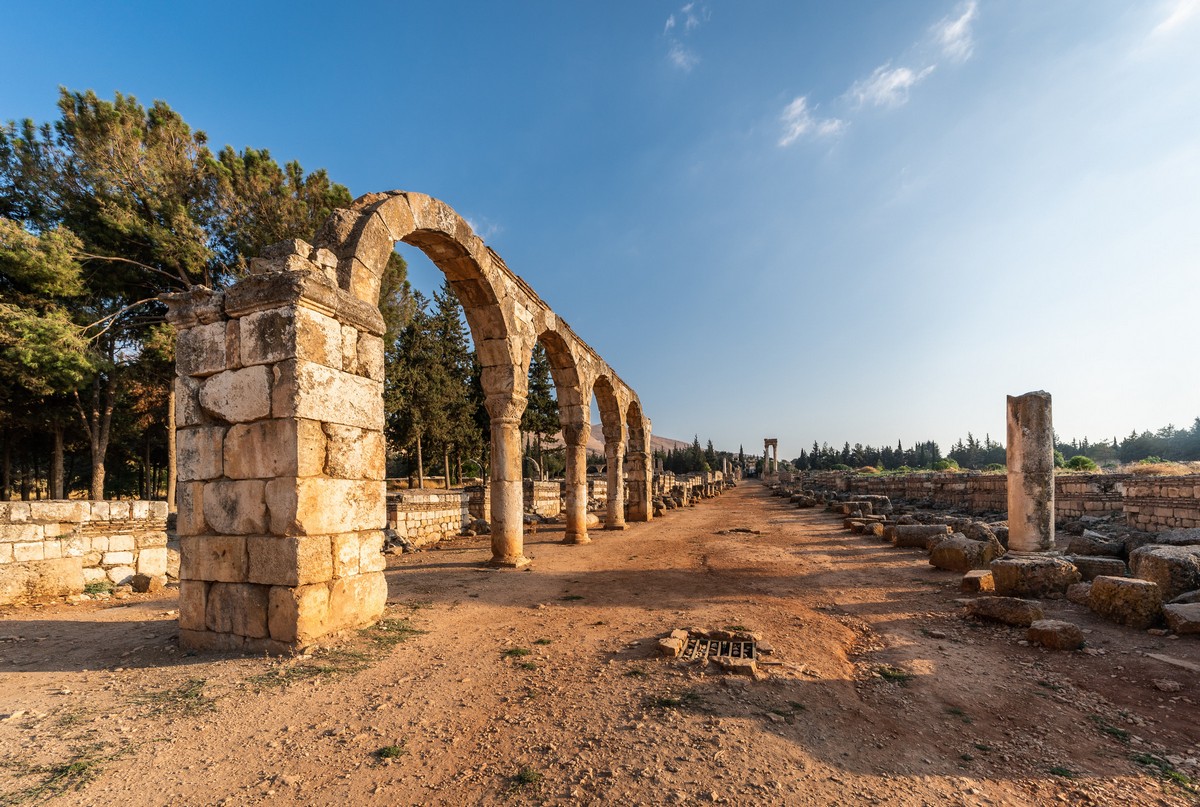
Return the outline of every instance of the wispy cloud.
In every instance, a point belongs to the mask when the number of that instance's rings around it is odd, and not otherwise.
[[[978,8],[977,0],[969,0],[960,7],[961,11],[957,17],[947,17],[937,23],[933,28],[934,39],[941,48],[943,55],[952,61],[962,63],[971,57],[974,47],[972,24],[977,16]],[[1185,2],[1194,2],[1194,0],[1185,0]]]
[[[1176,0],[1168,13],[1164,18],[1151,32],[1151,37],[1161,37],[1170,35],[1185,25],[1200,14],[1200,0]]]
[[[884,64],[876,69],[868,78],[855,82],[847,93],[859,107],[867,105],[892,108],[902,105],[908,101],[910,89],[933,72],[936,66],[930,65],[917,72],[907,67],[890,68],[890,64]]]
[[[502,225],[493,221],[486,217],[480,218],[476,218],[469,216],[463,216],[473,232],[485,242],[502,232],[504,229]]]
[[[685,72],[689,72],[700,62],[700,58],[694,49],[687,46],[683,40],[708,19],[708,10],[694,2],[690,2],[680,7],[679,11],[668,16],[664,24],[663,35],[667,44],[667,59],[673,66]]]
[[[836,135],[843,131],[846,125],[845,121],[834,118],[821,119],[814,116],[813,111],[809,108],[806,96],[798,96],[785,107],[780,119],[784,125],[784,133],[778,142],[779,147],[787,147],[800,138],[807,135],[819,137],[828,137]]]

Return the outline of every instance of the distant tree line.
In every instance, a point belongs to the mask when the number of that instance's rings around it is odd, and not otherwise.
[[[695,435],[692,445],[664,450],[658,449],[654,451],[654,456],[661,464],[663,470],[678,474],[682,474],[721,470],[723,466],[723,460],[729,459],[731,466],[744,463],[744,453],[739,461],[738,456],[726,451],[716,451],[711,440],[707,440],[707,447],[702,449],[698,435]]]
[[[935,441],[924,441],[905,448],[899,441],[895,448],[845,443],[840,450],[814,441],[811,451],[802,450],[800,456],[790,462],[798,470],[855,469],[868,466],[881,470],[927,470],[957,468],[980,470],[1005,466],[1006,448],[986,435],[982,441],[969,432],[965,439],[958,439],[944,457]],[[1056,463],[1085,469],[1091,466],[1086,462],[1070,462],[1075,458],[1083,458],[1098,466],[1112,465],[1150,460],[1183,462],[1200,460],[1200,416],[1187,429],[1169,425],[1156,431],[1132,432],[1123,439],[1091,441],[1087,438],[1066,442],[1056,438]]]

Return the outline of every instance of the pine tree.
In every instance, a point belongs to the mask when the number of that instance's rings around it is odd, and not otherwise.
[[[534,436],[539,474],[545,479],[544,450],[545,439],[561,429],[558,406],[552,379],[549,358],[540,342],[535,344],[528,373],[528,384],[527,405],[521,421],[521,430]]]

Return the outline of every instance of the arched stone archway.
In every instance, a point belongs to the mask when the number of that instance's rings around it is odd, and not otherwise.
[[[383,610],[387,592],[381,548],[385,511],[383,416],[383,321],[378,309],[381,277],[396,242],[417,245],[443,271],[462,302],[481,365],[486,404],[491,420],[492,565],[518,567],[529,563],[523,555],[520,420],[526,404],[528,367],[534,343],[541,338],[550,354],[561,409],[575,445],[585,446],[593,378],[610,454],[609,527],[624,527],[622,466],[632,390],[444,203],[424,195],[396,191],[360,197],[349,209],[336,211],[312,245],[297,240],[274,245],[252,262],[251,275],[224,292],[199,287],[163,298],[178,332],[177,359],[178,530],[181,543],[180,644],[193,649],[287,650],[307,644],[327,633],[373,622]],[[568,481],[582,474],[582,447]],[[587,498],[575,491],[575,515]]]
[[[608,497],[605,530],[623,530],[626,526],[624,500],[624,462],[627,434],[625,414],[626,406],[609,376],[600,374],[592,385],[600,415],[605,447]]]
[[[627,508],[629,521],[648,521],[652,519],[653,510],[651,503],[653,478],[651,459],[651,423],[642,414],[640,402],[635,399],[630,402],[627,411],[628,448],[626,454],[626,475],[628,482],[628,497]]]

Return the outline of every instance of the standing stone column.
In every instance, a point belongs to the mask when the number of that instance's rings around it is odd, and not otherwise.
[[[1054,436],[1052,422],[1051,395],[1043,390],[1007,398],[1007,491],[1009,538],[1009,549],[1016,552],[1045,552],[1054,549],[1055,527]]]
[[[651,426],[648,420],[643,419],[637,426],[638,434],[631,433],[630,447],[627,453],[626,474],[628,481],[628,519],[637,522],[646,522],[652,520],[653,510],[651,505],[653,480],[651,470],[651,455],[649,449],[651,442]]]
[[[283,652],[304,646],[330,633],[371,623],[383,612],[387,595],[382,547],[386,519],[383,423],[383,320],[376,308],[338,289],[333,254],[294,240],[269,248],[251,265],[254,273],[223,293],[202,288],[164,297],[178,332],[176,351],[177,502],[181,560],[179,601],[180,643],[185,649]]]
[[[493,556],[488,565],[510,568],[521,568],[531,563],[523,554],[523,496],[522,453],[519,412],[523,411],[526,401],[507,396],[501,400],[489,395],[486,406],[491,414],[491,539]]]
[[[607,508],[605,530],[626,530],[625,513],[625,502],[624,457],[625,449],[623,432],[612,440],[606,432],[605,448],[607,471]]]
[[[586,448],[590,433],[590,424],[585,423],[580,425],[564,425],[563,434],[566,450],[566,502],[566,519],[564,543],[573,544],[582,544],[591,543],[587,531],[587,506],[588,498],[587,487]]]

